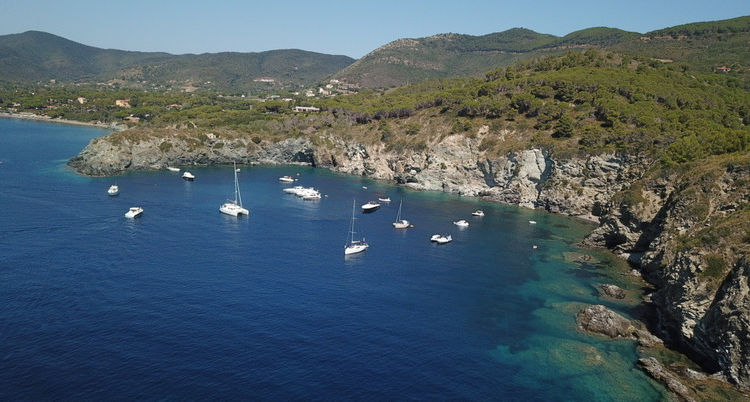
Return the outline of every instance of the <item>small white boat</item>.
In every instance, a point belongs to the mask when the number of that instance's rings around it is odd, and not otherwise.
[[[367,190],[369,188],[366,186],[362,186],[362,190],[363,189]]]
[[[460,227],[467,227],[469,226],[469,222],[466,222],[468,221],[461,219],[463,220],[455,221],[454,220],[453,224]]]
[[[435,242],[439,244],[445,244],[452,241],[452,236],[450,235],[446,235],[448,236],[437,234],[435,234],[431,236],[430,240],[431,242]]]
[[[370,201],[365,204],[362,205],[361,208],[364,213],[369,213],[374,211],[378,209],[381,205],[378,203],[374,201]]]
[[[286,183],[290,183],[294,182],[294,178],[293,178],[290,176],[286,175],[279,178],[279,181],[282,182]]]
[[[183,173],[182,178],[189,181],[193,181],[195,177],[193,174],[188,171],[187,171]]]
[[[399,206],[398,212],[397,214],[396,221],[392,223],[395,229],[404,229],[409,228],[414,226],[406,219],[401,219],[402,200],[401,199]]]
[[[242,170],[239,168],[235,168],[235,172],[239,172]]]
[[[113,196],[115,196],[119,194],[119,186],[117,185],[111,185],[108,190],[108,195]]]
[[[482,217],[485,215],[483,211],[481,210],[477,210],[473,212],[472,213],[473,216]]]
[[[448,236],[440,236],[440,237],[436,239],[436,243],[440,244],[444,244],[448,243],[452,241],[452,236],[450,235],[446,235]]]
[[[529,220],[529,222],[528,220],[529,224],[536,224],[537,222],[533,220]]]
[[[238,216],[242,214],[249,215],[249,209],[243,208],[242,203],[237,176],[237,169],[234,169],[234,180],[235,200],[229,200],[225,203],[221,205],[219,209],[222,213],[233,216]]]
[[[295,194],[296,195],[297,193],[302,191],[305,190],[305,187],[301,186],[295,186],[293,187],[285,188],[281,191],[283,191],[287,193]]]
[[[356,234],[354,224],[355,219],[354,215],[355,205],[357,201],[353,200],[352,213],[349,235],[347,242],[345,246],[345,256],[362,252],[366,250],[369,246],[363,237],[361,240],[354,240],[354,235]]]
[[[143,212],[143,208],[139,207],[131,207],[125,214],[126,219],[127,218],[135,218],[140,216]]]
[[[320,193],[316,190],[311,190],[313,191],[306,192],[302,197],[303,200],[318,200],[322,198]]]
[[[386,197],[384,198],[378,198],[378,200],[379,202],[390,203],[391,201],[390,197]]]
[[[167,170],[168,170],[172,172],[179,172],[180,170],[180,168],[172,167],[167,166]]]

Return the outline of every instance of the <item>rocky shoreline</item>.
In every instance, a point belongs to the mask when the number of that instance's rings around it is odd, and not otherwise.
[[[705,238],[750,202],[750,157],[719,163],[702,173],[707,177],[696,181],[695,172],[673,173],[662,176],[653,174],[653,161],[644,156],[613,153],[559,158],[539,148],[526,149],[499,156],[488,155],[479,148],[488,126],[482,126],[474,136],[449,135],[427,145],[426,149],[396,151],[379,144],[369,145],[347,142],[332,134],[321,134],[322,141],[313,141],[304,136],[273,142],[257,143],[245,137],[235,137],[206,133],[196,137],[186,136],[178,130],[166,130],[150,135],[135,135],[126,131],[94,140],[68,163],[79,173],[97,176],[108,176],[131,170],[161,169],[170,166],[228,164],[305,164],[342,173],[392,181],[413,189],[450,192],[528,208],[536,208],[598,222],[599,226],[585,241],[585,245],[608,248],[632,263],[641,275],[658,288],[650,298],[658,315],[658,335],[670,345],[686,352],[711,373],[720,373],[732,383],[744,389],[750,388],[750,261],[745,248],[718,239],[709,245],[695,243],[692,239]]]

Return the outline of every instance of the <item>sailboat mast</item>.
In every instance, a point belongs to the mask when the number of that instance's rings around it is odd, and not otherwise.
[[[240,206],[242,206],[242,202],[240,193],[239,188],[237,173],[236,164],[234,161],[233,164],[234,177],[235,185],[235,203],[239,205]]]

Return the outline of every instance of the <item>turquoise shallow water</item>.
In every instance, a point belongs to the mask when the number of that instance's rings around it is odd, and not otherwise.
[[[628,341],[608,341],[577,333],[573,317],[583,304],[601,303],[594,286],[604,282],[633,287],[606,254],[597,255],[599,263],[579,263],[569,254],[591,225],[567,218],[438,193],[409,191],[383,183],[304,167],[241,167],[240,186],[251,217],[238,219],[219,214],[218,207],[234,191],[231,167],[191,168],[197,180],[187,183],[168,171],[131,173],[114,178],[87,178],[71,172],[64,164],[92,138],[105,132],[88,128],[0,119],[0,284],[0,399],[359,399],[578,400],[659,400],[664,391],[636,368],[635,344]],[[386,194],[395,201],[372,214],[357,214],[357,226],[372,245],[366,253],[345,259],[343,253],[353,198],[360,204]],[[299,184],[318,187],[328,197],[308,203],[282,192],[278,176],[299,174]],[[400,199],[404,200],[403,215],[416,226],[400,232],[391,227]],[[451,233],[455,241],[443,247],[428,242],[432,233]],[[144,216],[134,221],[125,219],[123,213],[132,205],[144,206]],[[119,197],[108,197],[105,191],[114,181],[122,188]],[[460,231],[451,221],[467,218],[471,227]],[[633,306],[606,303],[626,315]],[[486,211],[484,219],[469,216],[477,207]]]

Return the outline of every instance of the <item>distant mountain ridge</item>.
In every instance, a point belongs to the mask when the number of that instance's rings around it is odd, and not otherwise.
[[[596,48],[615,51],[633,56],[643,56],[666,61],[684,62],[704,71],[710,71],[718,65],[733,64],[747,68],[750,64],[750,54],[747,50],[747,43],[750,39],[750,17],[741,17],[727,20],[687,24],[659,30],[644,34],[614,28],[596,27],[576,31],[562,37],[538,33],[524,28],[515,28],[502,32],[479,36],[452,34],[442,34],[416,39],[400,39],[380,47],[334,75],[338,79],[359,84],[364,87],[396,87],[425,79],[461,76],[480,76],[490,69],[510,65],[518,61],[531,59],[579,48]]]
[[[276,85],[281,86],[296,86],[314,83],[351,64],[355,59],[345,56],[329,55],[293,49],[277,50],[255,53],[239,53],[235,52],[177,55],[161,52],[139,52],[97,48],[85,45],[48,33],[36,31],[28,31],[23,33],[0,36],[0,82],[30,82],[51,80],[68,81],[113,81],[125,85],[149,88],[201,88],[225,91],[247,91]],[[258,78],[264,78],[266,82],[257,82]]]

